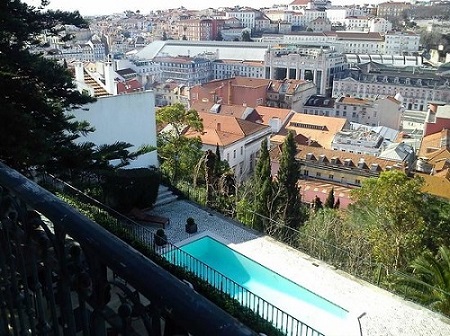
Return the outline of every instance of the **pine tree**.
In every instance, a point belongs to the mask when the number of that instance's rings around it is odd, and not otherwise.
[[[222,165],[220,152],[220,148],[218,142],[216,145],[215,158],[214,173],[218,179],[223,172],[221,171],[222,169]]]
[[[254,228],[262,232],[266,229],[264,224],[270,216],[270,206],[272,194],[272,181],[270,159],[268,148],[268,143],[266,139],[264,139],[261,144],[260,156],[255,168],[255,171],[253,177],[253,193],[254,197],[253,208],[255,215],[253,224]]]
[[[295,157],[297,150],[293,132],[289,132],[282,146],[282,151],[280,161],[280,165],[278,173],[278,179],[277,183],[278,195],[276,202],[278,215],[278,220],[290,227],[296,228],[302,224],[304,220],[303,216],[303,212],[301,208],[300,190],[297,184],[299,176],[299,164],[296,160]]]
[[[325,201],[325,202],[324,206],[327,208],[333,209],[335,204],[334,189],[335,188],[332,188],[329,193]]]
[[[70,73],[55,61],[44,58],[41,54],[30,52],[32,46],[39,45],[38,35],[44,31],[56,34],[55,26],[71,24],[81,27],[88,27],[78,12],[70,13],[58,11],[41,11],[19,1],[1,1],[0,6],[0,93],[0,160],[12,167],[24,172],[30,167],[44,167],[55,166],[68,151],[73,156],[72,149],[77,148],[73,141],[83,132],[92,131],[86,123],[76,122],[66,114],[66,110],[77,107],[93,99],[76,91]]]

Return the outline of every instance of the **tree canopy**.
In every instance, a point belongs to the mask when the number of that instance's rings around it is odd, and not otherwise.
[[[91,131],[87,123],[74,121],[65,111],[91,101],[91,97],[85,96],[76,91],[70,74],[63,66],[30,51],[30,47],[40,43],[38,37],[41,32],[55,33],[58,25],[71,24],[81,27],[87,27],[86,21],[76,12],[72,13],[57,11],[42,11],[16,0],[0,2],[0,89],[2,93],[0,97],[0,120],[0,159],[12,167],[23,171],[32,166],[40,167],[55,164],[73,147],[73,142],[81,133]]]
[[[424,222],[422,214],[424,203],[424,196],[421,191],[423,180],[419,178],[410,178],[403,172],[399,170],[382,172],[378,178],[370,178],[363,181],[361,188],[352,190],[352,197],[356,202],[353,206],[374,214],[375,222],[369,228],[369,239],[373,242],[374,254],[378,261],[396,268],[403,266],[414,256],[420,243],[420,233],[423,228]]]
[[[441,246],[438,251],[437,255],[433,255],[430,251],[425,251],[412,262],[410,266],[410,273],[398,273],[396,284],[397,289],[403,292],[406,291],[408,295],[426,306],[439,311],[449,316],[450,314],[450,249],[445,246]]]
[[[188,128],[197,131],[203,130],[203,124],[197,112],[192,109],[187,109],[180,103],[160,108],[156,114],[156,120],[159,128],[167,127],[158,134],[158,154],[160,158],[162,171],[171,178],[174,183],[181,177],[188,178],[194,175],[194,170],[202,157],[201,142],[199,138],[186,137],[184,132]]]
[[[297,150],[293,132],[289,132],[282,146],[280,164],[276,186],[277,191],[275,191],[276,195],[277,213],[278,220],[290,227],[295,228],[301,225],[304,221],[300,196],[300,190],[298,186],[299,170],[299,164],[295,157]]]

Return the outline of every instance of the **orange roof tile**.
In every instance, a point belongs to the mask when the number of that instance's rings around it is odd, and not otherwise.
[[[269,125],[270,120],[274,118],[278,118],[282,121],[286,120],[286,119],[290,114],[294,113],[292,110],[288,109],[277,108],[261,106],[256,106],[255,109],[260,118],[262,124],[267,125]]]
[[[420,176],[424,179],[424,185],[422,191],[429,194],[450,200],[450,184],[449,173],[447,170],[446,176],[439,176],[423,174],[416,174]]]
[[[209,113],[210,112],[197,112],[203,121],[203,125],[204,129],[203,132],[198,132],[187,129],[186,136],[191,137],[199,136],[203,144],[226,146],[243,139],[248,136],[262,130],[267,129],[269,130],[269,127],[237,118],[232,116]]]
[[[419,157],[425,157],[430,158],[434,157],[437,152],[442,150],[442,149],[446,150],[450,149],[448,145],[450,142],[450,129],[443,129],[442,131],[425,136],[422,140],[421,146],[419,152]]]
[[[339,118],[304,114],[298,113],[294,113],[288,121],[285,127],[279,132],[278,137],[274,136],[271,140],[280,142],[284,142],[284,136],[290,130],[294,131],[297,135],[301,134],[311,140],[316,142],[325,148],[331,149],[331,143],[336,133],[344,129],[347,124],[347,120],[343,118]]]

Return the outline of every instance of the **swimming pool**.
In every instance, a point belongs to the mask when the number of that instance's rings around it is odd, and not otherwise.
[[[208,235],[179,246],[182,252],[172,251],[164,255],[167,259],[198,274],[216,287],[245,303],[248,295],[247,290],[256,295],[283,311],[327,336],[332,335],[358,335],[354,319],[350,313],[345,309],[286,278],[254,261]],[[192,259],[179,256],[184,252],[210,267],[203,267],[197,264]],[[216,271],[233,281],[224,285]],[[252,302],[248,301],[248,307]],[[234,283],[240,285],[235,287]],[[258,306],[257,310],[262,308]]]

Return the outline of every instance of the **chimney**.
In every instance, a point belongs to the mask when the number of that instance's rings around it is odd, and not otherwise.
[[[84,83],[84,67],[82,62],[76,62],[74,63],[75,71],[75,79],[77,82]]]
[[[117,95],[117,86],[115,82],[115,74],[113,62],[112,62],[110,57],[108,57],[108,62],[107,60],[104,64],[104,70],[105,88],[108,93],[113,95]]]
[[[221,123],[217,123],[216,131],[217,129],[217,131],[221,131]]]

